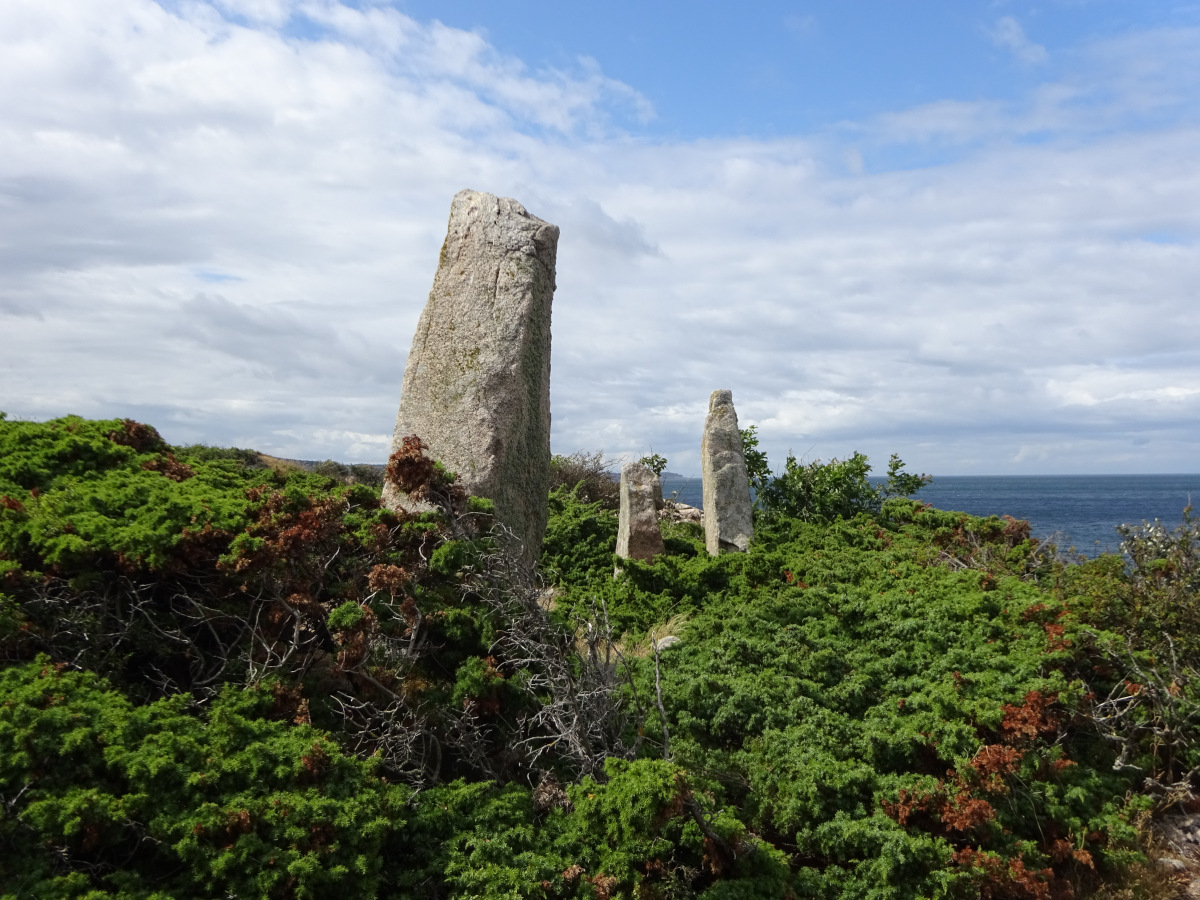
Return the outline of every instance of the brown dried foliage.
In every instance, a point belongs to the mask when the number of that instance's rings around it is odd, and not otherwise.
[[[1073,646],[1073,640],[1064,637],[1065,627],[1059,622],[1069,612],[1069,608],[1065,606],[1054,608],[1042,603],[1037,603],[1025,609],[1021,614],[1022,619],[1028,622],[1035,622],[1040,623],[1047,636],[1047,652],[1055,652],[1067,649]]]
[[[346,505],[344,499],[333,497],[314,503],[310,498],[308,507],[291,511],[285,509],[287,500],[281,492],[257,488],[248,491],[247,496],[253,502],[261,502],[247,531],[265,542],[261,548],[237,559],[231,567],[238,572],[275,566],[279,575],[290,585],[303,584],[308,573],[305,563],[314,563],[313,556],[317,550],[330,548],[335,543],[342,529],[342,518]]]
[[[433,460],[426,456],[424,451],[428,449],[418,436],[410,435],[402,439],[401,448],[390,455],[384,478],[415,499],[423,501],[435,477],[436,472]]]
[[[116,444],[129,447],[138,453],[155,452],[161,452],[165,450],[167,445],[155,428],[135,421],[131,419],[124,419],[120,430],[109,432],[107,437]]]
[[[235,838],[239,835],[249,833],[253,828],[252,816],[248,810],[241,810],[236,812],[230,811],[227,815],[225,831],[228,837]]]
[[[960,867],[975,872],[981,898],[1033,898],[1048,900],[1065,900],[1073,895],[1069,880],[1061,870],[1065,865],[1095,869],[1091,853],[1047,828],[1040,846],[1054,865],[1034,872],[1026,868],[1020,855],[1008,859],[984,847],[993,836],[979,829],[996,817],[996,809],[987,798],[1008,794],[1022,762],[1037,739],[1055,737],[1061,723],[1053,707],[1057,696],[1030,690],[1020,705],[1004,704],[998,742],[985,744],[961,770],[947,772],[934,789],[922,792],[901,790],[896,801],[882,803],[884,812],[903,826],[919,828],[959,845],[952,859]],[[1075,763],[1069,759],[1059,758],[1042,767],[1042,776],[1050,777]]]
[[[341,671],[351,671],[365,661],[371,650],[371,636],[378,631],[378,618],[368,606],[360,606],[363,616],[355,626],[339,633],[338,637],[341,647],[336,660],[337,668]]]
[[[587,879],[594,886],[596,894],[597,900],[609,900],[613,892],[619,885],[619,879],[613,876],[608,876],[601,873]]]
[[[535,811],[543,813],[555,808],[569,809],[571,804],[567,794],[553,775],[546,774],[539,782],[533,792],[532,799]],[[563,878],[568,877],[564,871]],[[583,873],[581,868],[577,874]]]
[[[141,469],[158,473],[176,482],[181,482],[194,477],[195,473],[191,467],[179,461],[170,451],[159,456],[141,463]]]
[[[377,564],[370,572],[368,578],[369,589],[373,592],[386,592],[393,596],[402,593],[404,588],[411,580],[411,576],[403,567],[387,564]]]
[[[332,823],[317,823],[309,827],[309,838],[302,845],[305,850],[309,851],[327,848],[333,843],[337,836],[337,829]]]
[[[903,826],[913,825],[931,833],[947,836],[968,832],[995,818],[995,809],[984,799],[973,796],[967,787],[952,785],[948,790],[945,782],[940,782],[935,790],[923,793],[900,790],[896,802],[883,801],[884,812]]]
[[[325,771],[328,765],[330,758],[327,752],[320,742],[313,744],[309,751],[301,756],[301,762],[307,774],[315,779],[320,777]]]
[[[1002,793],[1007,790],[1006,778],[1016,773],[1020,762],[1024,754],[1023,750],[1001,744],[991,744],[982,748],[968,765],[982,789],[992,793]]]
[[[798,578],[793,572],[785,570],[784,574],[786,582],[801,589],[806,589],[810,586],[806,582]]]
[[[1034,871],[1027,869],[1021,856],[1006,861],[997,855],[967,847],[955,852],[953,859],[962,868],[975,871],[979,877],[979,895],[982,900],[1066,900],[1074,895],[1068,883],[1057,877],[1051,868]]]
[[[341,633],[341,648],[338,653],[336,662],[339,670],[344,672],[353,670],[365,661],[370,649],[370,643],[367,635],[361,628],[348,633]]]
[[[271,542],[272,549],[278,560],[293,560],[305,556],[313,545],[329,541],[337,536],[341,529],[341,516],[344,509],[344,501],[332,498],[293,515],[287,525],[279,529]]]
[[[385,483],[392,485],[415,501],[432,505],[455,518],[465,510],[467,497],[466,491],[456,483],[455,476],[438,467],[425,453],[428,448],[418,436],[410,435],[402,440],[400,449],[390,455],[385,474]]]
[[[1014,574],[1010,554],[1012,550],[1022,544],[1031,541],[1031,527],[1029,522],[1005,515],[999,519],[973,519],[963,514],[954,526],[934,536],[931,542],[940,550],[937,561],[954,569],[974,569],[984,573],[983,588],[989,590],[994,588],[996,574]],[[1029,579],[1039,563],[1040,548],[1032,548],[1022,568],[1015,573]]]
[[[369,550],[373,552],[380,553],[385,551],[390,548],[393,542],[393,531],[388,525],[383,522],[378,522],[370,528],[369,537],[363,545]]]
[[[1050,709],[1057,699],[1057,694],[1044,694],[1039,691],[1034,690],[1027,693],[1023,704],[1016,706],[1007,703],[1003,707],[1003,716],[1000,729],[1003,739],[1009,743],[1034,740],[1039,737],[1046,737],[1056,734],[1060,725],[1060,718]]]
[[[183,571],[211,568],[220,556],[227,551],[232,534],[225,530],[214,528],[211,523],[205,523],[202,528],[196,529],[190,525],[183,528],[181,532],[181,540],[175,549],[176,565]]]
[[[1094,861],[1090,852],[1084,849],[1076,848],[1072,842],[1064,838],[1058,838],[1051,841],[1046,848],[1046,852],[1055,863],[1063,863],[1072,860],[1088,868],[1094,869]]]
[[[1031,523],[1026,520],[1018,520],[1008,514],[1000,517],[1006,524],[1001,533],[1007,545],[1013,546],[1031,538]]]
[[[273,702],[269,715],[273,719],[293,722],[298,725],[306,725],[311,724],[311,719],[308,699],[303,696],[303,687],[296,684],[286,685],[281,681],[274,681],[271,690]]]

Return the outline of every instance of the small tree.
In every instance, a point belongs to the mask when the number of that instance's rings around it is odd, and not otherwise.
[[[750,426],[744,429],[739,429],[750,483],[756,495],[756,506],[759,506],[758,495],[766,485],[771,477],[770,468],[766,453],[758,449],[757,426]]]
[[[916,475],[904,471],[906,465],[897,454],[892,454],[889,461],[887,482],[880,488],[881,498],[886,499],[893,497],[906,497],[916,493],[925,485],[933,481],[932,476],[925,474]]]
[[[904,472],[905,465],[898,455],[892,454],[889,461],[887,482],[878,486],[871,484],[868,476],[871,468],[867,456],[857,452],[845,460],[832,459],[827,464],[817,460],[807,464],[800,463],[789,453],[782,474],[772,475],[766,452],[759,450],[756,426],[740,430],[749,479],[755,495],[755,506],[760,516],[768,521],[788,517],[809,521],[831,521],[838,518],[848,518],[860,512],[878,513],[885,499],[913,494],[932,480],[931,476]]]
[[[798,462],[792,453],[788,455],[783,472],[765,481],[757,491],[757,502],[764,518],[771,520],[787,517],[808,521],[828,522],[840,518],[850,518],[860,512],[877,513],[881,505],[881,494],[868,480],[870,466],[867,456],[857,452],[845,460],[832,459],[827,464],[818,460],[805,464]]]
[[[666,468],[667,462],[666,458],[656,453],[652,452],[650,455],[644,456],[638,461],[656,474],[656,476],[661,477]]]

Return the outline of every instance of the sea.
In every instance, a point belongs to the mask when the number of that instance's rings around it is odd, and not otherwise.
[[[1186,475],[937,476],[914,497],[940,509],[960,511],[979,516],[1008,515],[1029,521],[1035,538],[1053,540],[1058,546],[1088,556],[1119,551],[1120,537],[1115,528],[1120,524],[1159,520],[1169,528],[1181,524],[1183,509],[1195,499],[1200,504],[1200,474]],[[679,502],[702,507],[701,479],[665,473],[663,479],[664,494],[669,497],[676,491]]]

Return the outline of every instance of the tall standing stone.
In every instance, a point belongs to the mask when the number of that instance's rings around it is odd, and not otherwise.
[[[656,494],[661,494],[658,476],[650,469],[638,461],[624,465],[621,472],[619,526],[616,549],[616,556],[646,561],[664,552],[665,548],[657,513]]]
[[[407,361],[391,449],[395,453],[405,436],[416,434],[428,446],[428,454],[456,473],[468,492],[494,501],[497,519],[520,539],[526,563],[537,562],[546,525],[550,453],[549,383],[551,348],[551,308],[554,291],[558,227],[531,215],[516,200],[464,189],[452,201],[447,233],[430,296],[420,318]],[[389,508],[419,511],[421,506],[390,486],[382,498]]]
[[[752,509],[747,468],[731,390],[717,390],[712,393],[702,441],[701,454],[703,505],[703,519],[708,553],[715,556],[724,551],[747,551],[753,532]]]

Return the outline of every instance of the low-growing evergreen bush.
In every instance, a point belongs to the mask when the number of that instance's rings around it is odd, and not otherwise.
[[[202,711],[183,693],[137,707],[95,675],[54,666],[44,657],[0,673],[0,784],[4,786],[5,817],[0,823],[0,892],[7,897],[43,897],[378,896],[390,841],[404,828],[410,791],[379,778],[374,764],[345,753],[327,733],[270,718],[276,702],[271,689],[224,690]]]
[[[0,424],[0,896],[637,898],[1085,896],[1138,861],[1143,815],[1191,801],[1197,769],[1196,530],[1128,529],[1127,557],[1068,564],[1031,539],[1027,523],[940,511],[904,497],[922,484],[893,457],[887,485],[872,484],[866,459],[787,465],[772,479],[764,456],[747,456],[758,487],[759,519],[750,552],[709,557],[698,525],[663,525],[667,552],[650,563],[626,560],[613,578],[617,518],[582,476],[553,490],[539,581],[491,534],[491,504],[471,497],[410,438],[389,464],[389,478],[438,507],[417,517],[380,509],[378,489],[347,472],[267,465],[252,451],[168,447],[148,425],[68,419]]]

